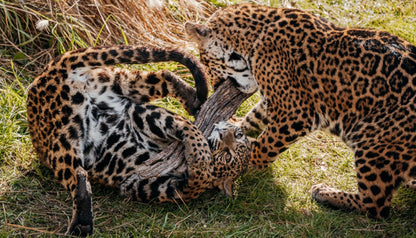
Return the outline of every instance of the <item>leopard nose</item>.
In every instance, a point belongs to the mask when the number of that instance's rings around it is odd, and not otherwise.
[[[221,140],[227,136],[230,132],[228,130],[224,129],[219,131],[219,135]]]

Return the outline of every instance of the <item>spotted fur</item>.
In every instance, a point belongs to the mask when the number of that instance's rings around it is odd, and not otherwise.
[[[187,23],[185,27],[192,40],[199,44],[201,60],[207,67],[215,88],[224,80],[235,80],[242,92],[253,93],[259,88],[264,98],[242,123],[246,128],[263,129],[263,125],[268,125],[254,144],[251,155],[251,164],[261,169],[267,166],[300,137],[318,129],[325,130],[340,137],[354,151],[357,176],[358,192],[352,193],[336,190],[324,185],[315,185],[312,189],[312,195],[317,201],[329,204],[338,208],[358,210],[378,218],[388,218],[392,196],[403,182],[414,188],[414,181],[416,177],[416,47],[408,42],[387,32],[367,29],[338,27],[322,18],[302,10],[279,8],[242,4],[221,9],[214,13],[204,25]]]
[[[135,46],[114,46],[89,48],[68,52],[49,63],[45,69],[30,86],[28,91],[27,108],[29,129],[33,145],[41,161],[52,170],[60,183],[71,192],[73,200],[73,216],[67,232],[84,235],[93,233],[93,220],[91,200],[91,189],[89,180],[119,188],[122,194],[141,201],[171,201],[178,200],[187,201],[197,197],[208,188],[218,187],[229,195],[232,182],[248,164],[248,156],[224,161],[223,154],[228,154],[232,145],[221,147],[222,151],[215,150],[213,158],[207,140],[192,122],[164,109],[148,104],[151,100],[168,96],[177,98],[189,113],[194,114],[207,97],[208,87],[203,67],[195,57],[174,49],[164,49]],[[159,176],[145,179],[140,177],[142,171],[149,167],[154,156],[174,141],[179,141],[185,145],[186,166]],[[118,68],[106,67],[114,64],[155,62],[168,60],[179,61],[189,68],[196,82],[196,91],[179,77],[166,70],[156,72],[134,71]],[[217,169],[225,167],[231,169],[229,164],[236,164],[237,168],[235,173],[218,173]],[[228,131],[233,135],[234,129]]]

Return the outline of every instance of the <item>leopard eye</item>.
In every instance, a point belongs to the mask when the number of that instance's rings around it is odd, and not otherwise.
[[[229,55],[228,60],[226,63],[227,67],[231,68],[232,69],[237,72],[243,72],[247,70],[248,70],[248,66],[244,58],[240,55],[234,52]]]
[[[232,157],[232,155],[230,153],[226,153],[226,156],[225,157],[227,162],[231,162],[230,161]]]
[[[236,131],[235,136],[236,139],[239,139],[243,137],[244,135],[244,133],[240,131]]]
[[[229,61],[230,59],[230,61],[235,60],[241,60],[244,58],[242,56],[234,52],[230,55]]]

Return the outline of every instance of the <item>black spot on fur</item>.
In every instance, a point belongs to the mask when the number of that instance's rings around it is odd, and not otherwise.
[[[72,126],[71,125],[68,129],[69,135],[69,139],[71,139],[75,140],[79,138],[78,133],[78,131]]]
[[[135,154],[137,150],[136,147],[130,147],[126,149],[122,152],[122,154],[123,158],[127,158],[134,154],[134,152]]]
[[[113,155],[112,160],[111,158],[110,162],[108,166],[108,169],[106,173],[108,175],[110,175],[114,173],[114,169],[115,169],[116,162],[118,159],[116,155]]]
[[[380,212],[380,216],[384,218],[387,218],[389,216],[390,212],[390,207],[387,207],[387,206],[383,208]]]
[[[407,57],[405,58],[404,58],[402,63],[402,67],[408,74],[412,75],[412,76],[416,74],[416,62],[413,60]]]
[[[156,77],[157,76],[153,73],[151,73],[146,79],[146,83],[151,84],[156,84],[160,82],[160,79]]]
[[[84,96],[79,92],[76,93],[76,94],[72,96],[72,103],[75,104],[81,104],[84,100]]]
[[[160,61],[161,60],[166,59],[166,51],[162,50],[155,50],[153,53],[153,59]]]
[[[377,179],[377,175],[373,173],[367,176],[365,176],[365,179],[369,181],[375,181]]]
[[[374,196],[378,195],[381,191],[379,187],[378,186],[374,186],[374,185],[370,187],[370,189],[372,192]]]
[[[111,159],[111,153],[107,153],[102,159],[101,158],[97,164],[96,163],[95,170],[97,172],[102,172],[107,166]]]
[[[64,158],[65,163],[69,166],[72,166],[72,157],[70,155],[66,154]]]
[[[117,163],[117,169],[116,173],[118,174],[122,173],[122,172],[124,169],[126,165],[123,161],[124,160],[119,159]]]
[[[71,146],[64,134],[61,134],[59,138],[59,140],[63,148],[66,148],[64,149],[68,151],[69,149],[70,151]]]
[[[54,85],[51,84],[47,86],[46,90],[53,93],[56,91],[57,87]]]
[[[366,173],[372,170],[367,166],[363,166],[359,169],[360,173]]]
[[[363,199],[363,203],[368,204],[369,203],[373,203],[373,200],[369,197],[367,197]]]
[[[289,22],[282,20],[284,21],[281,21],[277,24],[279,24],[279,27],[283,27],[287,25],[288,23]]]
[[[118,51],[114,50],[110,50],[109,52],[111,56],[116,57],[118,56]]]
[[[64,179],[67,180],[72,176],[72,174],[69,168],[66,168],[65,171],[64,175]]]
[[[361,182],[359,182],[358,185],[360,189],[364,191],[368,189],[368,188],[365,183]]]
[[[167,117],[166,117],[165,121],[165,125],[166,129],[172,129],[173,127],[173,121],[174,123],[173,117],[169,116]]]
[[[150,54],[148,50],[146,49],[137,49],[136,53],[138,54],[138,57],[134,58],[139,62],[146,63],[149,61]]]
[[[146,117],[146,121],[148,124],[150,131],[156,135],[157,136],[161,138],[165,138],[165,135],[163,131],[157,125],[155,120],[156,118],[150,115],[149,115],[147,116]]]
[[[99,73],[98,75],[98,79],[100,83],[105,83],[110,81],[110,79],[108,75],[104,73]]]
[[[75,64],[73,64],[71,65],[71,69],[74,70],[77,68],[85,67],[85,64],[83,62],[79,62]]]
[[[362,30],[357,29],[353,30],[348,30],[347,33],[354,36],[357,36],[365,38],[374,37],[375,33],[375,32],[370,31],[366,30]]]
[[[111,88],[111,90],[115,93],[119,95],[123,95],[122,90],[119,84],[115,83],[114,83]]]
[[[115,146],[114,151],[115,152],[119,151],[127,142],[128,141],[123,140]]]
[[[62,181],[63,179],[63,170],[59,170],[57,174],[57,177],[58,181]]]
[[[135,165],[139,165],[146,161],[150,158],[150,156],[148,152],[146,152],[142,154],[137,157],[135,161]]]
[[[126,50],[128,51],[123,51],[123,55],[128,56],[126,57],[132,58],[134,54],[133,50]]]
[[[106,135],[109,129],[108,125],[107,124],[102,122],[101,124],[100,122],[100,129],[99,127],[100,132],[102,135]]]
[[[109,149],[110,148],[116,143],[120,140],[121,136],[115,133],[114,133],[110,135],[107,140],[106,145]]]
[[[304,125],[303,121],[298,121],[300,122],[296,122],[292,123],[291,127],[297,131],[301,131],[303,129]]]
[[[386,183],[389,182],[393,181],[392,180],[392,177],[390,173],[386,171],[383,171],[380,175],[381,180]]]

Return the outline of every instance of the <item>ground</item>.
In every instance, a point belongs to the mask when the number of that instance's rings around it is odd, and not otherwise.
[[[129,201],[119,196],[117,191],[93,185],[93,200],[96,237],[128,236],[133,234],[138,237],[184,237],[188,236],[207,237],[269,237],[273,236],[300,237],[416,237],[416,192],[402,189],[394,199],[391,217],[387,220],[379,221],[370,219],[360,214],[333,210],[320,205],[312,201],[309,190],[313,184],[325,182],[329,185],[345,190],[352,190],[356,188],[352,154],[338,138],[317,132],[299,141],[280,156],[270,168],[262,172],[249,172],[240,179],[234,198],[230,199],[214,191],[206,193],[198,199],[185,204],[145,204]],[[51,172],[39,163],[32,149],[27,129],[25,109],[25,91],[32,78],[23,72],[22,68],[2,60],[0,70],[0,153],[0,237],[33,235],[48,236],[51,232],[64,233],[71,215],[71,197],[53,177]],[[356,26],[386,30],[416,44],[416,1],[372,0],[350,0],[346,1],[330,0],[310,1],[302,0],[286,1],[269,1],[272,6],[287,6],[309,10],[343,26]],[[157,103],[179,113],[185,114],[174,100],[165,100]],[[239,115],[243,115],[258,99],[257,94],[240,108]],[[152,64],[145,69],[169,68],[177,71],[175,64]],[[230,1],[217,1],[216,4],[222,5]],[[7,48],[0,48],[0,58],[4,57],[2,52]]]

